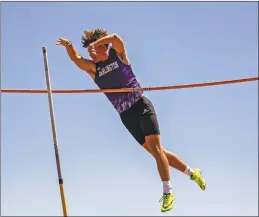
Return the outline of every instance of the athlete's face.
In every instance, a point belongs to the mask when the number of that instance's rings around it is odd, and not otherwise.
[[[108,57],[108,46],[104,45],[103,45],[96,47],[92,48],[90,47],[88,48],[89,54],[93,60],[94,62],[103,61],[107,59]]]
[[[106,45],[103,45],[99,46],[95,48],[97,56],[107,56],[108,54],[108,49]]]

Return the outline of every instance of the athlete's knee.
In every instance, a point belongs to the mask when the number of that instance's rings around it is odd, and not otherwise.
[[[154,135],[150,136],[147,136],[146,139],[146,149],[156,158],[163,154],[163,148],[160,141],[160,136],[158,135]]]
[[[163,147],[163,151],[166,156],[170,155],[169,154],[169,152],[165,149]]]
[[[159,143],[151,143],[150,146],[150,148],[152,151],[154,158],[160,158],[163,153],[163,149],[161,144]]]

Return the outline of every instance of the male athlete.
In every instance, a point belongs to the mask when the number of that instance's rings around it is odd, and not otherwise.
[[[144,96],[142,91],[137,91],[133,92],[111,93],[104,93],[112,104],[120,116],[122,122],[137,142],[149,152],[153,156],[156,161],[159,174],[163,183],[163,203],[161,209],[162,213],[172,209],[175,198],[172,191],[170,176],[169,165],[174,168],[188,175],[190,179],[196,182],[203,191],[206,187],[206,182],[201,175],[200,169],[192,169],[174,154],[164,149],[161,143],[159,126],[156,113],[151,101]],[[64,46],[71,60],[82,70],[88,73],[100,89],[137,88],[141,87],[133,72],[130,62],[128,58],[123,40],[116,34],[108,34],[106,30],[100,29],[96,29],[91,31],[84,31],[84,36],[82,36],[82,43],[83,47],[87,48],[90,56],[92,60],[86,59],[81,56],[70,41],[62,38],[59,38],[56,44]]]

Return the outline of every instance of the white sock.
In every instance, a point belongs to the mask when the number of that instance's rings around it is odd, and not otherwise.
[[[172,191],[171,182],[169,181],[163,181],[163,192],[164,194],[168,194],[171,193],[172,195]]]
[[[185,174],[189,176],[193,175],[194,171],[188,166],[187,166],[184,172]]]

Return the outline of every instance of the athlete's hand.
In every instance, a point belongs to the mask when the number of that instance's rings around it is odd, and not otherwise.
[[[91,53],[96,53],[96,51],[93,43],[92,43],[91,44],[90,43],[88,47],[88,51],[91,55]]]
[[[56,45],[61,45],[65,47],[71,43],[69,40],[63,38],[59,38],[56,43]]]
[[[96,51],[94,47],[94,44],[92,43],[88,46],[88,50],[89,54],[93,60],[94,61],[96,61],[97,55]]]

